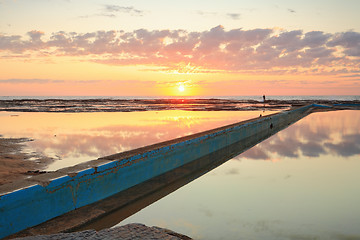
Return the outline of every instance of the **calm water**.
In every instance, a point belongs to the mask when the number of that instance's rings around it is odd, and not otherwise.
[[[0,134],[5,137],[31,138],[35,140],[28,143],[27,151],[40,153],[55,158],[54,162],[48,166],[46,170],[51,171],[108,155],[129,150],[156,143],[234,123],[263,115],[275,113],[276,111],[265,112],[261,111],[227,111],[205,112],[172,110],[172,111],[122,112],[109,113],[105,112],[87,113],[56,113],[0,112]]]
[[[358,184],[360,179],[360,111],[339,111],[312,114],[203,176],[197,179],[119,223],[121,225],[133,222],[138,222],[153,226],[165,227],[188,235],[197,239],[360,239],[360,189]],[[42,152],[59,160],[51,164],[47,170],[54,170],[103,156],[186,135],[274,112],[250,111],[240,111],[199,112],[173,110],[175,111],[114,113],[24,113],[0,112],[0,133],[5,137],[26,137],[33,138],[28,150]]]
[[[314,113],[261,143],[253,148],[142,210],[120,223],[120,225],[135,222],[168,228],[188,235],[196,239],[360,239],[360,190],[359,186],[360,176],[360,111],[340,111],[336,112]]]

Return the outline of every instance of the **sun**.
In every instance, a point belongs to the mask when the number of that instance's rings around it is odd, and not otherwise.
[[[180,92],[184,92],[185,91],[185,87],[182,85],[181,84],[178,88],[178,89]]]

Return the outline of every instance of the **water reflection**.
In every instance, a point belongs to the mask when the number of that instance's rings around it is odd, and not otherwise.
[[[353,126],[360,126],[360,112],[354,111],[343,111],[339,112],[326,112],[313,114],[305,118],[290,128],[277,134],[270,139],[259,144],[243,154],[242,157],[250,159],[261,160],[269,160],[286,157],[291,158],[297,158],[300,156],[313,157],[317,157],[328,154],[334,154],[338,156],[346,157],[355,156],[360,154],[360,128]]]
[[[360,163],[359,159],[360,111],[338,111],[312,114],[254,147],[250,150],[230,161],[138,212],[120,223],[140,222],[148,225],[168,228],[199,239],[360,239],[360,207],[360,193],[358,189]],[[74,114],[19,114],[18,118],[1,114],[1,133],[13,135],[33,137],[39,149],[56,152],[63,161],[68,160],[64,156],[100,156],[157,142],[258,116],[260,112],[252,112],[245,116],[243,112],[192,112],[169,111],[165,112],[118,113]],[[136,207],[129,215],[143,207]],[[163,194],[153,200],[161,198]]]
[[[174,110],[176,111],[123,112],[115,113],[17,113],[18,117],[10,117],[12,113],[8,113],[0,115],[0,131],[4,136],[15,137],[26,137],[36,139],[29,144],[35,151],[40,152],[59,160],[50,165],[47,170],[54,170],[104,156],[152,144],[211,129],[262,115],[270,114],[275,112],[249,111],[241,111],[237,112],[233,111],[202,112]]]
[[[360,111],[340,111],[336,112],[315,113],[273,136],[244,153],[217,168],[140,211],[119,223],[120,225],[136,222],[168,228],[199,239],[318,239],[360,239],[360,206],[360,194],[357,183],[360,179],[358,172],[360,165],[359,157]]]

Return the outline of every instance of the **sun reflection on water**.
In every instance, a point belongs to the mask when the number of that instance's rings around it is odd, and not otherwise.
[[[265,114],[261,111],[215,111],[217,112],[172,110],[170,111],[128,112],[108,113],[18,113],[18,118],[10,117],[12,113],[4,114],[0,116],[0,120],[3,124],[0,127],[0,131],[4,136],[13,137],[27,137],[35,140],[28,145],[33,149],[57,160],[49,166],[47,170],[53,170],[91,160],[104,156],[137,148],[148,145],[207,130],[248,119],[257,117],[261,114]]]

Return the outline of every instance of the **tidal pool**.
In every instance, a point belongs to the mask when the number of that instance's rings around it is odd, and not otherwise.
[[[358,186],[360,165],[360,111],[342,111],[314,113],[301,120],[233,159],[157,201],[119,223],[121,225],[133,222],[143,223],[150,226],[164,227],[200,239],[360,239],[360,191]],[[22,113],[0,112],[0,132],[3,137],[26,137],[35,139],[29,143],[31,151],[38,151],[59,159],[49,166],[47,170],[54,170],[107,155],[222,126],[273,112],[252,111],[246,112],[221,111],[217,112],[176,111],[109,113]]]
[[[360,239],[360,191],[359,187],[360,177],[360,111],[348,111],[314,113],[301,120],[210,172],[195,180],[122,221],[119,225],[136,222],[152,226],[164,227],[187,235],[197,239],[337,239]]]
[[[274,113],[277,111],[199,111],[165,110],[163,111],[124,112],[66,113],[18,112],[0,112],[0,133],[3,137],[30,138],[35,141],[28,142],[28,151],[40,153],[55,159],[45,170],[52,171],[101,157],[180,137],[249,119]]]

